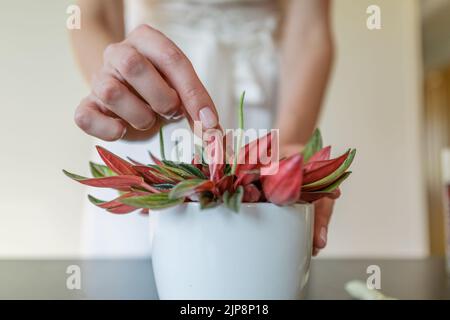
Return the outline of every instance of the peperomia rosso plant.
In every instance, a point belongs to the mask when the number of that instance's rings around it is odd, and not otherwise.
[[[283,206],[301,202],[313,202],[325,197],[335,199],[340,196],[339,186],[350,174],[349,168],[355,156],[356,150],[350,149],[339,157],[331,158],[331,146],[323,147],[321,132],[317,128],[302,151],[289,157],[272,160],[270,164],[262,161],[263,155],[270,155],[274,146],[274,138],[271,132],[241,147],[242,136],[240,132],[231,151],[223,143],[215,144],[210,149],[215,156],[205,162],[203,146],[195,153],[191,163],[167,160],[164,153],[163,132],[160,128],[161,160],[149,152],[153,164],[143,164],[130,159],[128,161],[99,146],[97,150],[104,164],[90,163],[92,178],[84,177],[62,170],[68,177],[85,185],[93,187],[117,189],[118,197],[109,201],[100,200],[92,196],[87,196],[93,204],[115,214],[125,214],[140,209],[144,212],[162,209],[188,202],[198,202],[201,208],[209,208],[222,204],[234,211],[238,212],[241,203],[268,202]],[[239,113],[239,124],[241,133],[244,126],[243,111],[244,94],[240,98]],[[276,171],[265,174],[267,167],[276,164]],[[236,154],[232,150],[239,150]],[[214,152],[220,149],[221,153]]]

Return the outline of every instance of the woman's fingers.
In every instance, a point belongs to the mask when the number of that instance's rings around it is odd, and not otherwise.
[[[141,96],[151,107],[154,111],[166,118],[179,118],[182,114],[180,107],[180,100],[175,90],[169,86],[149,60],[134,48],[123,41],[122,43],[110,45],[105,51],[104,58],[114,70],[118,72],[121,78]]]
[[[327,198],[323,198],[315,202],[315,215],[314,228],[313,255],[317,255],[319,251],[325,247],[327,243],[328,227],[332,213],[334,204],[334,200]]]
[[[160,32],[146,25],[142,25],[131,32],[131,33],[126,41],[132,46],[149,59],[159,72],[161,72],[178,94],[188,116],[194,121],[202,121],[203,127],[207,129],[217,127],[219,122],[216,110],[211,98],[196,74],[192,65],[188,59],[178,47],[169,39]]]
[[[126,132],[126,125],[121,120],[113,118],[104,114],[101,110],[99,105],[95,101],[94,96],[90,96],[82,100],[75,113],[75,123],[84,131],[88,134],[107,141],[114,141],[123,137]]]
[[[129,90],[125,85],[115,78],[110,75],[103,72],[98,76],[94,78],[92,86],[94,95],[98,98],[98,102],[102,107],[106,108],[127,122],[133,127],[138,130],[147,130],[153,127],[156,122],[156,116],[149,105]]]
[[[104,69],[93,79],[91,95],[81,103],[76,112],[75,119],[79,127],[89,134],[105,140],[116,140],[123,137],[128,123],[132,127],[138,130],[147,131],[157,123],[157,114],[166,118],[177,119],[186,114],[191,125],[194,121],[201,121],[205,129],[220,128],[217,112],[211,98],[196,74],[191,63],[174,43],[158,31],[148,26],[144,25],[135,29],[124,42],[111,45],[104,52]]]

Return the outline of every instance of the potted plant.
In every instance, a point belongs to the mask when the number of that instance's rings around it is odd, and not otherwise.
[[[264,154],[271,154],[274,138],[271,132],[241,147],[240,142],[230,151],[215,138],[208,162],[204,158],[204,150],[195,154],[192,164],[166,160],[162,149],[162,160],[150,153],[153,164],[145,165],[130,159],[126,161],[101,147],[96,147],[105,164],[89,163],[93,178],[87,178],[64,171],[67,176],[87,186],[117,189],[120,194],[116,199],[105,201],[89,196],[90,202],[114,214],[126,214],[139,209],[149,214],[153,230],[152,261],[159,297],[163,299],[294,299],[299,297],[308,278],[312,247],[314,212],[313,202],[325,197],[336,198],[340,195],[339,186],[351,173],[347,171],[353,160],[356,150],[349,150],[338,158],[330,159],[331,146],[323,148],[320,131],[316,130],[304,149],[297,154],[267,163],[262,160]],[[243,129],[243,95],[240,104],[240,128]]]

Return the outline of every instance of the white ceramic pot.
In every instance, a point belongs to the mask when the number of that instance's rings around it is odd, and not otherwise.
[[[198,203],[188,203],[180,206],[151,213],[151,227],[153,232],[152,253],[152,262],[158,293],[161,299],[298,299],[308,279],[312,247],[314,208],[309,204],[297,204],[292,206],[280,207],[269,203],[243,204],[238,214],[222,206],[201,211]]]

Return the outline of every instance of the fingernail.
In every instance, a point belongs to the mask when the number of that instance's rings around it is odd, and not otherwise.
[[[324,227],[323,226],[320,230],[320,234],[319,235],[323,246],[324,248],[327,242],[327,229]]]
[[[134,128],[140,131],[145,131],[149,130],[154,127],[154,126],[156,123],[156,117],[152,117],[150,122],[144,126],[137,128],[139,127],[136,127]]]
[[[122,134],[120,138],[121,139],[126,135],[127,131],[127,127],[125,127]]]
[[[172,120],[177,120],[181,118],[184,114],[181,111],[177,110],[170,114],[163,114],[161,115],[164,119],[169,121]]]
[[[199,114],[200,120],[205,128],[209,129],[214,128],[216,127],[218,123],[217,118],[214,112],[208,107],[203,107],[199,112]]]
[[[177,120],[181,119],[184,115],[183,112],[179,111],[177,111],[172,117],[173,120]]]

